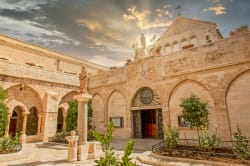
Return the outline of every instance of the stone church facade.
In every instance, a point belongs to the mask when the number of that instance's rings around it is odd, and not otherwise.
[[[92,97],[92,105],[93,111],[92,124],[98,132],[104,132],[109,122],[113,121],[115,125],[114,137],[125,138],[162,138],[162,128],[169,126],[177,127],[180,131],[181,138],[196,138],[196,131],[188,127],[181,117],[181,109],[179,105],[182,98],[195,94],[209,103],[209,130],[211,131],[216,128],[225,141],[230,139],[238,124],[246,135],[250,136],[250,60],[250,34],[248,28],[244,27],[236,30],[227,38],[223,38],[214,23],[196,20],[184,17],[178,17],[173,23],[159,38],[154,44],[145,48],[136,48],[134,61],[129,61],[122,67],[107,69],[107,68],[85,61],[66,56],[4,36],[0,35],[0,84],[8,93],[7,103],[9,110],[9,117],[10,125],[6,128],[5,133],[10,134],[16,131],[21,131],[24,142],[47,141],[48,137],[65,129],[65,119],[67,107],[67,102],[73,100],[73,96],[78,93],[79,85],[78,77],[81,70],[81,66],[85,65],[89,73],[88,90]]]
[[[228,38],[222,38],[221,34],[214,23],[196,20],[184,17],[178,17],[173,23],[159,38],[153,45],[148,47],[149,56],[140,48],[136,50],[135,60],[126,64],[122,67],[109,70],[90,77],[89,89],[93,97],[92,103],[93,107],[93,124],[99,132],[103,132],[109,121],[111,120],[118,124],[114,132],[114,137],[131,138],[146,138],[151,137],[158,138],[162,136],[162,128],[170,125],[179,129],[181,138],[196,138],[196,130],[187,127],[181,116],[181,111],[180,104],[182,98],[189,97],[192,93],[209,103],[209,130],[213,131],[216,127],[223,140],[230,140],[232,135],[237,125],[242,129],[244,134],[250,136],[250,60],[250,34],[247,27],[235,30]]]

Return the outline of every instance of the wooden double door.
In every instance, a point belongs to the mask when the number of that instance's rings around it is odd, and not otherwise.
[[[133,134],[135,138],[161,138],[162,136],[162,114],[161,109],[148,109],[146,110],[139,110],[133,111],[133,128],[134,134]]]

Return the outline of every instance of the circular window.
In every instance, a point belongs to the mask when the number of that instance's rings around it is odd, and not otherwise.
[[[152,102],[153,98],[153,91],[151,89],[147,88],[143,88],[141,91],[140,96],[140,101],[145,104],[150,104]]]

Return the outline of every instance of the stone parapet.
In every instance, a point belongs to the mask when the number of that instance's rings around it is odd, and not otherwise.
[[[0,66],[1,66],[0,70],[0,74],[10,76],[22,78],[28,78],[37,80],[42,81],[50,82],[54,83],[58,83],[75,86],[79,86],[79,81],[78,76],[65,73],[52,71],[39,68],[40,67],[33,67],[25,65],[18,64],[6,62],[7,61],[0,60]]]
[[[101,72],[94,76],[90,76],[89,81],[89,90],[105,86],[110,86],[116,84],[120,84],[129,80],[141,82],[142,81],[149,81],[163,80],[167,77],[187,73],[189,73],[207,70],[214,68],[223,67],[238,64],[245,63],[250,61],[250,33],[231,37],[197,47],[183,50],[173,53],[167,55],[155,56],[150,56],[133,62],[120,68],[112,69],[105,72]]]

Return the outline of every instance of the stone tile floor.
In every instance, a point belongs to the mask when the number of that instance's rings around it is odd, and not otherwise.
[[[94,166],[95,164],[94,160],[89,160],[72,162],[68,162],[67,159],[67,146],[60,145],[56,144],[40,143],[29,143],[31,144],[27,144],[23,147],[23,151],[26,155],[27,154],[28,158],[15,161],[9,161],[4,163],[0,163],[1,166],[50,166],[54,165],[59,166],[72,166],[76,165],[83,166]],[[131,156],[136,163],[140,166],[151,166],[146,164],[142,164],[138,159],[137,161],[137,156],[142,154],[143,152],[147,151],[151,151],[152,144],[153,145],[157,143],[161,141],[160,140],[152,139],[135,139],[134,152]],[[123,151],[125,147],[128,140],[120,139],[114,139],[112,145],[115,149],[116,155],[121,156],[123,155]],[[178,163],[173,163],[169,164],[172,166],[174,165],[185,166],[190,166],[193,164],[185,163],[180,163],[176,162]]]
[[[67,146],[60,145],[56,144],[46,143],[30,143],[23,146],[23,153],[28,154],[28,158],[15,161],[9,161],[4,163],[0,163],[1,166],[50,166],[54,165],[61,166],[75,165],[88,166],[94,166],[95,162],[93,160],[70,162],[67,161]],[[142,152],[146,151],[151,150],[152,145],[157,143],[161,140],[151,139],[137,139],[139,140],[135,140],[134,152],[132,156],[133,160],[139,164],[137,165],[146,166],[148,165],[144,164],[143,164],[136,160],[137,156],[139,153],[137,152]],[[120,139],[114,139],[112,145],[115,149],[116,153],[118,156],[122,156],[123,152],[124,149],[128,140]]]

